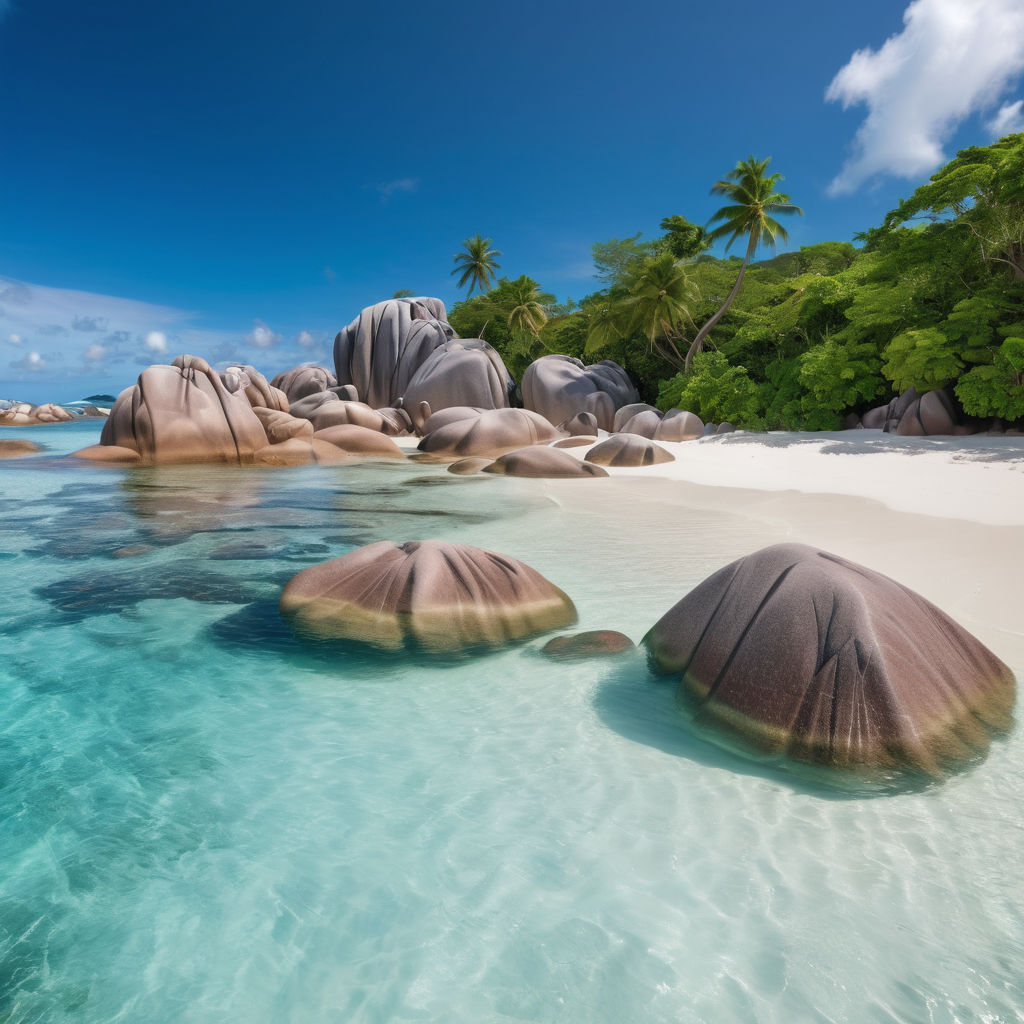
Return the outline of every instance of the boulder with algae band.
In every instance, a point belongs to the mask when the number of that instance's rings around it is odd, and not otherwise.
[[[801,544],[779,544],[742,558],[713,574],[663,616],[644,638],[652,670],[680,675],[679,700],[695,710],[695,720],[768,754],[783,754],[801,761],[884,774],[909,769],[940,776],[987,751],[991,734],[1009,728],[1017,688],[1012,673],[990,650],[931,603],[890,578],[836,556]]]
[[[499,647],[518,639],[576,622],[576,609],[567,595],[532,568],[511,557],[469,546],[429,540],[396,545],[390,542],[378,542],[299,573],[285,587],[280,600],[280,613],[301,633],[320,639],[354,641],[394,652],[409,646],[433,653],[453,653],[479,646]]]

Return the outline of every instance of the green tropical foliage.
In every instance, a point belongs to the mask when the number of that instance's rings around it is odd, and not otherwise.
[[[530,278],[506,279],[454,306],[450,320],[462,336],[483,336],[500,350],[511,372],[518,378],[532,359],[547,352],[561,352],[584,359],[610,358],[626,367],[646,401],[688,408],[709,421],[729,420],[739,427],[813,430],[838,429],[847,413],[861,413],[912,386],[921,391],[945,386],[969,416],[1024,420],[1024,133],[986,147],[966,150],[854,243],[829,241],[753,262],[751,244],[785,237],[774,216],[796,210],[777,189],[778,175],[767,174],[767,161],[743,161],[722,186],[762,194],[761,222],[755,204],[732,203],[721,211],[716,230],[708,233],[676,214],[661,220],[662,236],[634,236],[595,244],[593,253],[602,290],[560,306]],[[747,240],[746,258],[709,256],[705,250],[710,235]],[[689,375],[685,372],[685,351],[693,352]]]
[[[456,265],[451,274],[461,274],[457,284],[460,289],[468,283],[470,296],[477,287],[484,292],[490,287],[495,278],[495,271],[501,267],[496,261],[496,257],[502,255],[500,251],[491,248],[492,238],[483,238],[478,234],[462,242],[464,251],[454,255],[453,259]]]
[[[774,247],[777,239],[788,240],[784,227],[774,219],[774,215],[802,214],[800,208],[791,204],[789,195],[774,190],[782,178],[781,174],[766,175],[770,159],[758,160],[751,156],[746,160],[739,161],[734,169],[712,186],[711,193],[726,196],[731,203],[719,209],[712,217],[709,223],[722,222],[706,236],[709,243],[727,237],[726,250],[740,237],[747,236],[747,248],[734,285],[718,309],[697,333],[686,355],[684,371],[689,372],[694,356],[700,351],[707,336],[738,295],[749,263],[759,245]]]

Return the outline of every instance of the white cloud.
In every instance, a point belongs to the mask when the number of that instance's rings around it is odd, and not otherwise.
[[[943,144],[967,116],[990,109],[1024,69],[1024,5],[1018,0],[913,0],[904,13],[904,31],[891,37],[876,51],[869,48],[856,51],[827,88],[826,100],[841,102],[844,108],[864,103],[869,113],[855,135],[852,154],[828,189],[834,195],[850,193],[869,180],[885,174],[911,178],[920,177],[944,161]]]
[[[11,368],[26,370],[36,372],[46,369],[47,363],[42,357],[39,352],[33,351],[27,354],[21,359],[10,364]]]
[[[985,124],[995,140],[1009,134],[1024,132],[1024,100],[1017,100],[1016,102],[1003,104],[994,116]]]
[[[167,350],[167,338],[164,332],[154,330],[148,332],[145,337],[144,343],[146,348],[153,353],[165,353]]]
[[[376,188],[381,197],[383,202],[387,202],[395,193],[413,193],[417,191],[419,184],[419,179],[410,177],[398,179],[384,183],[378,184]]]
[[[94,343],[88,346],[83,354],[85,360],[91,362],[95,362],[103,359],[108,350],[103,346],[97,343]]]
[[[304,330],[299,333],[296,339],[296,344],[302,348],[311,348],[317,343],[316,340],[310,332]]]
[[[16,333],[10,333],[7,338],[7,342],[13,345],[20,345],[22,340],[21,336]]]
[[[245,340],[259,349],[267,349],[273,347],[280,339],[280,335],[272,331],[267,325],[257,319],[252,330],[247,336]]]

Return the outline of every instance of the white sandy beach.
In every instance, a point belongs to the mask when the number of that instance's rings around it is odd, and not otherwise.
[[[881,571],[922,594],[969,628],[1013,668],[1020,679],[1024,674],[1024,620],[1019,607],[1024,578],[1024,439],[987,437],[943,438],[905,438],[864,430],[827,434],[733,434],[682,443],[662,443],[676,461],[639,469],[609,469],[612,480],[521,480],[522,487],[540,490],[571,512],[613,517],[613,533],[628,550],[631,535],[638,547],[669,557],[679,540],[677,528],[685,509],[743,517],[748,525],[721,554],[722,562],[784,539],[816,545]],[[567,449],[581,459],[587,448]]]

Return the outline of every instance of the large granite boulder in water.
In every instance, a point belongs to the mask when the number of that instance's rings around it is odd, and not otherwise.
[[[243,392],[231,393],[205,360],[189,355],[178,356],[172,365],[154,365],[143,371],[136,384],[120,394],[104,426],[99,444],[75,453],[78,457],[99,461],[131,461],[130,453],[134,452],[140,461],[148,463],[227,462],[250,462],[256,452],[267,446],[268,438],[261,422]]]
[[[280,600],[280,613],[301,633],[315,638],[361,642],[376,648],[394,651],[409,647],[435,653],[455,653],[478,646],[499,647],[517,639],[576,622],[576,609],[568,596],[533,569],[514,558],[469,546],[430,540],[396,545],[389,542],[378,542],[297,574],[285,587]]]
[[[21,402],[5,402],[0,410],[0,426],[31,426],[67,422],[76,418],[73,414],[61,406],[51,403],[46,403],[39,405]]]
[[[600,429],[612,430],[616,411],[622,406],[637,402],[639,397],[635,387],[622,367],[613,361],[606,360],[587,366],[577,359],[566,355],[547,355],[533,362],[524,373],[521,388],[524,407],[542,415],[553,425],[561,424],[583,411],[594,415]]]
[[[908,768],[938,776],[987,750],[991,733],[1008,728],[1015,700],[1015,682],[1009,668],[976,639],[931,603],[893,580],[834,555],[800,544],[779,544],[738,560],[708,578],[663,616],[644,639],[654,671],[681,675],[679,698],[695,709],[695,720],[759,750],[819,764],[885,774]]]
[[[272,386],[282,391],[287,397],[292,402],[337,386],[337,381],[333,373],[324,367],[307,365],[295,367],[276,375],[271,382]]]
[[[456,335],[447,321],[444,304],[438,298],[390,299],[367,308],[336,336],[334,347],[335,372],[339,385],[354,384],[361,400],[373,407],[392,406],[404,395],[414,375],[431,353]]]
[[[482,409],[507,408],[514,383],[499,353],[485,341],[477,339],[447,341],[430,353],[414,373],[402,398],[402,406],[410,416],[415,428],[420,430],[433,413],[452,407],[474,407]]]
[[[425,434],[418,447],[424,453],[457,456],[488,455],[494,457],[515,449],[537,444],[545,444],[561,437],[560,432],[546,419],[537,413],[521,409],[499,409],[486,411],[471,417],[459,418]]]

